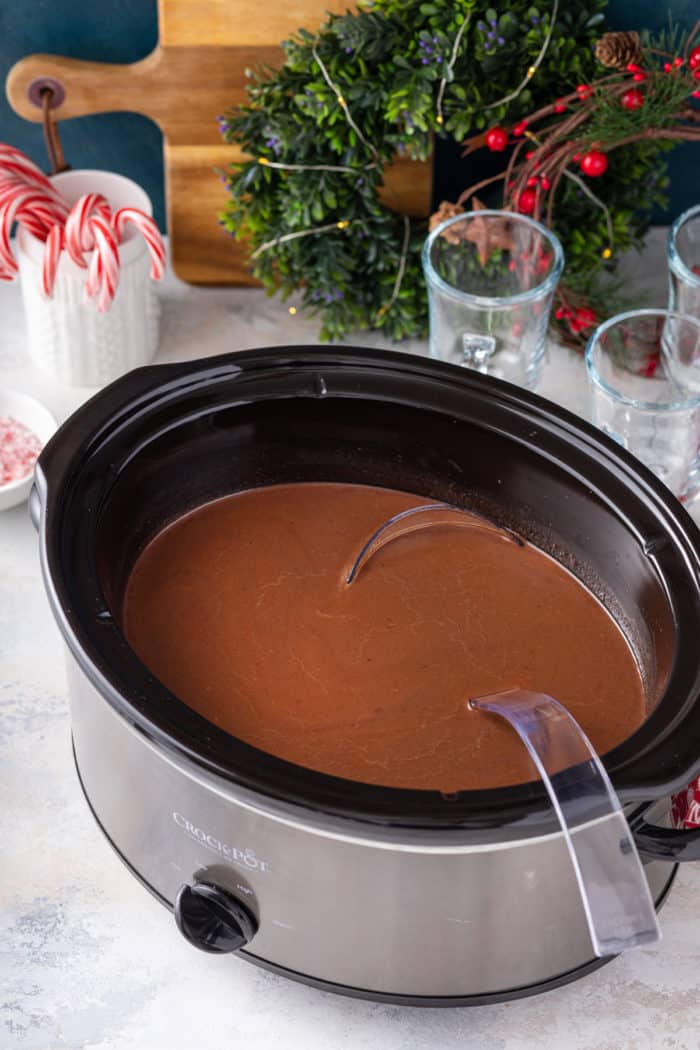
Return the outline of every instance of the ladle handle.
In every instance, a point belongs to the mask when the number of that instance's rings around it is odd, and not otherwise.
[[[581,728],[565,707],[547,695],[530,691],[514,690],[473,699],[468,706],[478,710],[491,712],[507,720],[519,735],[542,778],[561,826],[575,873],[594,950],[598,957],[610,956],[640,945],[658,941],[661,936],[652,899],[631,832],[614,789],[598,756]]]
[[[449,526],[483,530],[500,539],[522,546],[524,541],[511,530],[499,526],[473,511],[468,511],[445,503],[421,504],[405,510],[391,517],[375,530],[357,554],[349,568],[344,574],[345,584],[350,585],[355,581],[370,559],[389,543],[411,533],[428,528]]]

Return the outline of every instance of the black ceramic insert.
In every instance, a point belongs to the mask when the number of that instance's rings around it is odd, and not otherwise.
[[[471,507],[520,532],[568,566],[608,604],[635,646],[647,679],[650,715],[639,730],[604,759],[622,801],[650,800],[682,787],[700,768],[700,661],[696,642],[700,634],[700,533],[672,494],[644,468],[595,428],[535,395],[476,373],[394,352],[303,347],[251,351],[203,361],[137,370],[100,393],[74,415],[41,454],[37,476],[50,596],[65,637],[79,663],[108,702],[165,750],[181,755],[247,789],[321,812],[393,826],[541,829],[552,817],[540,783],[442,797],[440,793],[373,787],[315,773],[265,754],[221,731],[173,697],[145,668],[127,644],[118,625],[121,600],[129,569],[142,547],[165,523],[204,501],[252,486],[303,480],[358,482],[411,490],[431,498]]]

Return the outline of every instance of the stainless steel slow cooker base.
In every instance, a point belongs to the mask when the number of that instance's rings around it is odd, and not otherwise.
[[[512,1001],[548,992],[591,974],[616,958],[594,959],[574,969],[540,983],[493,993],[457,996],[425,996],[394,994],[330,982],[277,965],[257,956],[252,952],[244,949],[236,953],[239,958],[278,975],[326,992],[356,998],[402,1006],[425,1007],[462,1007],[481,1006]],[[73,754],[78,780],[88,807],[98,827],[116,855],[129,871],[156,900],[172,912],[172,904],[148,882],[120,851],[107,833],[93,807],[82,778],[74,746]],[[664,865],[669,876],[655,900],[657,913],[663,907],[676,877],[678,864]]]
[[[525,996],[573,979],[597,966],[569,854],[560,831],[541,834],[517,828],[493,841],[473,830],[400,829],[308,813],[295,806],[257,796],[164,752],[109,706],[73,660],[68,662],[74,752],[83,790],[101,828],[126,864],[159,899],[172,909],[182,885],[214,884],[250,911],[258,929],[244,953],[252,961],[328,989],[396,1002],[473,1004]],[[670,883],[668,863],[651,861],[644,866],[654,901],[662,900]]]

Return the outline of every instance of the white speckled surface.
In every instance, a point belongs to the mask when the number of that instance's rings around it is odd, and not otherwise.
[[[700,1047],[700,864],[683,869],[662,915],[664,939],[659,947],[629,954],[578,983],[526,1001],[471,1010],[415,1010],[338,998],[287,981],[232,958],[215,958],[195,952],[177,935],[172,919],[124,869],[98,831],[81,796],[72,762],[61,644],[42,590],[34,532],[23,507],[0,514],[0,1050],[224,1050],[236,1045],[264,1050],[424,1050],[519,1050],[544,1047],[553,1050],[696,1050]],[[256,291],[191,289],[171,279],[163,286],[162,360],[174,360],[252,346],[315,341],[316,326]],[[0,284],[0,383],[38,395],[62,418],[89,392],[60,389],[30,367],[25,360],[19,289]],[[541,392],[585,412],[585,382],[580,359],[553,347]],[[651,237],[638,281],[649,288],[650,301],[664,302],[664,250],[660,236]],[[368,336],[355,342],[377,343]]]

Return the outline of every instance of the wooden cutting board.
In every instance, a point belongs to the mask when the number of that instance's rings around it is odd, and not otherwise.
[[[153,119],[163,132],[167,215],[173,266],[180,278],[196,284],[252,284],[245,245],[235,243],[218,225],[217,214],[226,202],[226,191],[214,171],[244,157],[239,147],[222,144],[216,117],[233,105],[245,102],[245,69],[261,63],[278,67],[284,58],[280,43],[299,27],[318,26],[327,11],[341,13],[347,10],[347,0],[287,0],[281,4],[261,4],[259,0],[158,0],[159,43],[152,53],[140,61],[126,65],[96,63],[43,54],[27,56],[10,69],[6,87],[8,99],[17,113],[33,123],[41,121],[41,111],[28,97],[31,84],[46,79],[58,82],[66,96],[54,112],[57,120],[110,111],[134,111]],[[407,214],[426,215],[430,207],[430,164],[399,158],[386,174],[387,205]]]

